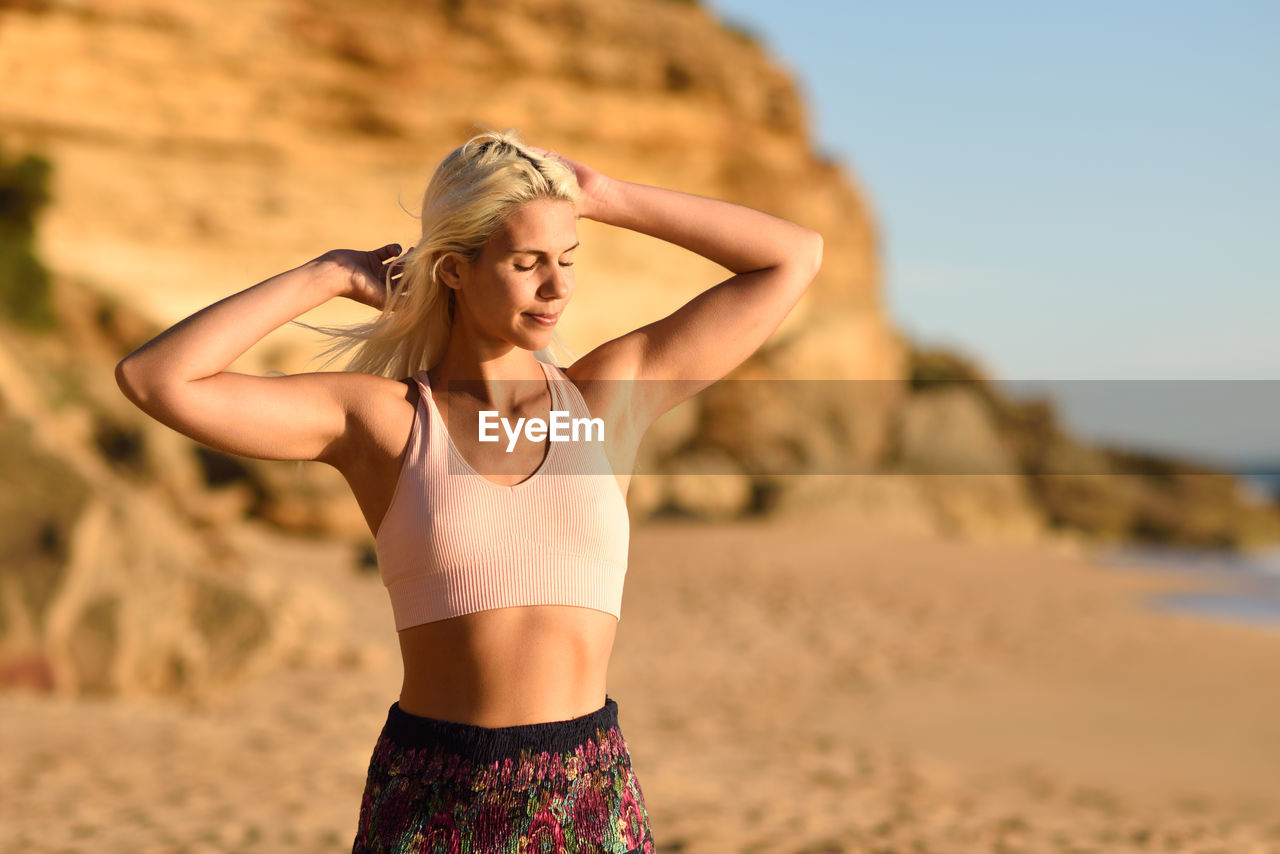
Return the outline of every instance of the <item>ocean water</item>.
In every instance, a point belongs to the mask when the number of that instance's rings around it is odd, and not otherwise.
[[[1237,554],[1223,550],[1144,546],[1132,546],[1111,549],[1098,554],[1102,564],[1130,569],[1139,568],[1199,577],[1211,583],[1204,590],[1158,594],[1147,599],[1148,606],[1156,610],[1195,614],[1209,619],[1226,620],[1274,630],[1280,635],[1280,546],[1251,554]]]
[[[1246,488],[1260,497],[1269,497],[1275,500],[1280,500],[1280,471],[1268,470],[1259,470],[1246,472],[1236,475]],[[1269,469],[1274,469],[1278,466],[1270,466]]]
[[[1160,594],[1151,597],[1146,604],[1153,609],[1198,615],[1208,619],[1227,620],[1280,631],[1280,544],[1273,548],[1246,555],[1217,549],[1197,549],[1156,546],[1124,546],[1098,552],[1098,558],[1103,564],[1130,569],[1139,568],[1203,578],[1207,582],[1205,590]],[[1243,486],[1260,500],[1280,501],[1280,464],[1246,466],[1237,475]]]

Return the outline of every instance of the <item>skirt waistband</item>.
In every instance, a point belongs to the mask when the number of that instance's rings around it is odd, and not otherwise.
[[[618,707],[616,701],[606,695],[605,703],[600,709],[582,716],[566,720],[501,727],[486,727],[416,715],[402,710],[397,700],[391,705],[382,734],[403,748],[417,749],[437,746],[445,752],[468,756],[478,761],[488,762],[517,757],[524,751],[532,753],[570,753],[579,747],[618,727]]]

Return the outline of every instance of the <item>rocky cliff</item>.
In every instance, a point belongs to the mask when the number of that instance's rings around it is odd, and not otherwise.
[[[41,150],[57,164],[56,202],[41,231],[45,258],[54,268],[99,287],[157,324],[165,324],[331,247],[413,240],[416,223],[399,205],[413,211],[435,163],[478,125],[519,128],[531,141],[565,151],[619,177],[740,201],[814,227],[826,237],[824,272],[771,344],[766,376],[894,380],[902,376],[904,348],[880,306],[875,227],[868,205],[845,171],[815,155],[794,83],[759,46],[691,3],[536,0],[488,3],[253,2],[228,13],[212,1],[177,4],[132,0],[33,3],[5,12],[0,32],[0,73],[14,84],[0,92],[0,132],[16,146]],[[579,290],[561,331],[578,352],[671,310],[724,276],[724,271],[677,248],[635,234],[583,223]],[[303,371],[322,343],[313,333],[286,326],[250,350],[233,369]],[[863,388],[849,452],[870,459],[883,448],[891,383]],[[303,478],[340,503],[351,535],[360,535],[360,517],[334,472],[308,471]],[[303,316],[307,322],[352,322],[368,310],[344,300]],[[660,486],[637,491],[637,503],[662,501]]]

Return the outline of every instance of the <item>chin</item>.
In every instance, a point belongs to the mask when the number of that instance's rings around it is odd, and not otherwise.
[[[543,350],[550,346],[552,341],[552,336],[548,334],[545,336],[532,337],[522,336],[512,342],[516,346],[522,349],[532,352]]]
[[[555,328],[530,330],[526,328],[517,331],[513,338],[513,342],[519,342],[519,346],[528,349],[535,350],[542,349],[549,345],[555,336]]]

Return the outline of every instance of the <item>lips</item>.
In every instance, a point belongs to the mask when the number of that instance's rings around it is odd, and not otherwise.
[[[553,326],[558,320],[560,313],[546,314],[531,313],[525,312],[524,316],[528,317],[540,324],[547,326]]]

